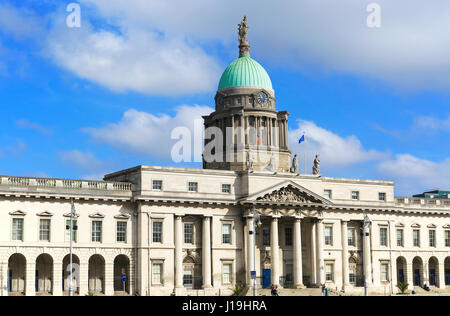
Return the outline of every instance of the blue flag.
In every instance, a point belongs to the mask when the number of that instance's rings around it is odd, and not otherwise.
[[[305,141],[305,135],[304,135],[300,138],[299,143],[300,144]]]

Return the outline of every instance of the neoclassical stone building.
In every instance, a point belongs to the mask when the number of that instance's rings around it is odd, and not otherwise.
[[[125,289],[127,293],[142,295],[229,295],[236,284],[252,286],[252,269],[256,271],[256,286],[265,287],[274,284],[288,288],[318,287],[323,284],[331,288],[347,292],[360,292],[366,277],[371,292],[393,293],[398,281],[406,281],[410,287],[427,285],[440,289],[450,286],[450,199],[415,197],[394,197],[394,182],[324,177],[316,168],[314,174],[299,174],[290,152],[287,137],[289,112],[277,112],[275,94],[268,73],[250,57],[250,47],[246,39],[247,29],[245,19],[239,27],[240,57],[224,71],[215,100],[216,110],[204,119],[206,129],[213,127],[221,131],[222,143],[208,154],[206,150],[216,137],[206,136],[203,169],[194,169],[148,166],[144,165],[106,175],[103,181],[31,178],[0,176],[0,295],[61,295],[68,290],[69,241],[73,239],[74,287],[78,295],[94,292],[111,295],[123,292],[122,274],[126,276]],[[71,200],[75,205],[74,234],[70,235]],[[370,219],[371,224],[363,235],[364,216]],[[258,214],[261,221],[255,226],[254,218]]]

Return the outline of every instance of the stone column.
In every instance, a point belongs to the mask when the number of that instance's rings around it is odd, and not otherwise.
[[[406,262],[406,280],[408,284],[408,289],[411,290],[414,288],[413,271],[413,266],[412,262]]]
[[[250,124],[249,126],[249,116],[245,116],[245,124],[244,128],[245,138],[245,145],[249,145],[250,141],[249,128]]]
[[[342,267],[343,289],[345,292],[345,287],[350,285],[349,280],[349,268],[348,247],[348,224],[347,226],[348,221],[346,220],[341,220],[341,225],[342,247]]]
[[[109,296],[113,296],[114,294],[114,266],[113,262],[108,261],[106,262],[105,263],[105,295]]]
[[[53,279],[52,292],[53,296],[61,296],[63,295],[62,282],[62,260],[58,260],[60,261],[54,261],[53,266]]]
[[[79,286],[79,295],[82,296],[86,295],[89,291],[89,264],[87,260],[83,262],[81,257],[80,259],[79,274],[77,282],[74,282],[74,294],[77,290],[77,286]],[[80,284],[76,285],[75,285],[78,281],[79,283]],[[67,285],[67,289],[69,288]]]
[[[251,272],[249,271],[252,271],[254,267],[254,260],[255,260],[254,256],[255,234],[255,229],[253,226],[253,217],[247,217],[247,230],[248,234],[247,239],[248,241],[247,246],[248,244],[247,251],[247,259],[248,265],[247,282],[248,286],[252,286]]]
[[[293,239],[294,253],[294,286],[297,288],[304,288],[303,282],[302,261],[302,253],[301,230],[301,218],[299,217],[295,219],[293,233],[294,241]]]
[[[271,227],[271,265],[272,269],[271,274],[272,272],[272,284],[275,285],[279,286],[279,270],[280,272],[279,265],[279,252],[278,231],[278,217],[274,217],[272,218]]]
[[[365,225],[364,230],[364,234],[363,238],[364,242],[363,249],[364,263],[364,267],[365,281],[366,279],[368,285],[372,285],[372,275],[371,254],[371,233],[370,229],[368,225]]]
[[[203,288],[212,288],[211,277],[211,217],[204,217],[203,220],[202,243],[202,260]]]
[[[445,263],[443,262],[439,262],[438,267],[438,272],[437,270],[438,276],[438,286],[440,289],[444,289],[446,288],[445,279]]]
[[[35,296],[36,294],[36,265],[35,260],[30,261],[27,257],[26,270],[26,271],[25,292],[26,296]]]
[[[311,278],[310,283],[313,285],[317,285],[317,270],[316,265],[317,267],[316,244],[316,225],[314,221],[312,221],[311,224],[311,274]]]
[[[182,226],[182,216],[176,215],[175,222],[175,288],[183,288],[183,241],[182,237],[183,233]]]
[[[0,265],[0,296],[8,296],[8,277],[9,279],[8,272],[8,263],[7,261],[5,262],[1,262]]]
[[[324,265],[323,248],[324,241],[323,228],[323,220],[319,218],[317,222],[316,230],[317,256],[318,278],[318,280],[321,285],[326,283],[325,282],[325,269]]]

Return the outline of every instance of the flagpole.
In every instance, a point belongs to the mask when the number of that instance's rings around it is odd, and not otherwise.
[[[304,140],[304,144],[305,142],[304,147],[304,173],[307,174],[306,166],[307,150],[306,141],[305,132],[303,132]]]
[[[72,277],[73,269],[73,253],[72,249],[73,231],[73,221],[74,211],[75,209],[73,199],[71,201],[70,224],[70,271],[69,278],[70,276],[69,283],[69,296],[73,296],[73,275]]]

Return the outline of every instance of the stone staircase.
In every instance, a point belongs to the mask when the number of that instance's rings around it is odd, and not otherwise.
[[[284,288],[279,288],[278,291],[279,296],[321,296],[321,289],[317,288],[294,289]],[[270,289],[258,289],[258,296],[271,296],[271,293]],[[252,291],[248,291],[247,296],[252,296]]]

